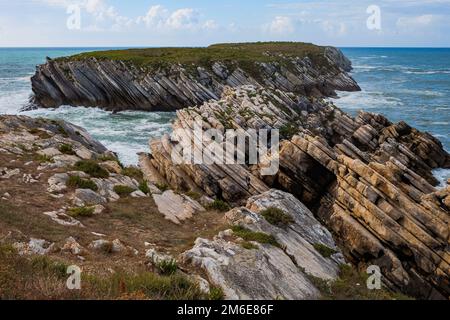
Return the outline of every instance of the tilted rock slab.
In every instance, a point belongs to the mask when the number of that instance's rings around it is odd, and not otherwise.
[[[438,183],[431,170],[438,168],[450,168],[450,157],[436,138],[411,127],[404,122],[392,123],[383,116],[361,111],[354,119],[329,102],[319,99],[249,86],[226,89],[220,101],[211,101],[198,107],[179,110],[172,128],[181,130],[150,143],[151,153],[147,162],[174,188],[190,190],[198,187],[211,197],[221,197],[232,203],[243,204],[248,198],[265,192],[274,187],[291,193],[309,207],[334,234],[347,259],[363,268],[374,264],[381,267],[386,285],[417,297],[426,298],[446,298],[450,296],[450,269],[449,234],[450,216],[448,204],[449,188],[435,189]],[[192,135],[194,122],[203,119],[204,130],[214,128],[224,131],[229,128],[239,129],[280,128],[282,134],[288,134],[280,144],[280,170],[275,176],[261,176],[261,166],[174,163],[170,153],[182,142],[179,132]]]
[[[320,293],[311,281],[310,275],[326,280],[331,280],[337,278],[338,265],[344,261],[329,232],[315,219],[310,211],[291,195],[277,190],[271,190],[261,195],[250,199],[246,207],[257,210],[279,205],[296,221],[285,228],[277,227],[270,224],[260,215],[244,207],[234,209],[226,213],[226,218],[230,225],[238,225],[254,231],[273,235],[281,247],[265,244],[253,243],[257,249],[245,249],[240,245],[241,241],[234,236],[231,230],[219,233],[213,240],[197,239],[194,247],[181,255],[180,260],[184,263],[203,270],[212,284],[222,288],[227,299],[315,299],[320,297]],[[321,243],[335,249],[337,253],[331,258],[325,258],[312,247],[317,243]]]

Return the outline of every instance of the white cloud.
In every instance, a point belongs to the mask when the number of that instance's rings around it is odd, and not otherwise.
[[[169,14],[168,10],[166,10],[163,6],[159,5],[151,6],[145,16],[142,16],[137,18],[137,22],[138,24],[143,23],[148,27],[154,27],[158,28],[163,27],[167,18]]]
[[[286,34],[290,34],[294,32],[295,31],[295,27],[293,22],[291,18],[290,17],[282,16],[278,16],[274,18],[274,20],[269,24],[268,29],[268,31],[272,34],[277,34],[281,35]]]
[[[400,17],[397,21],[396,26],[397,24],[397,27],[406,29],[409,28],[420,28],[427,27],[439,21],[439,17],[436,16],[431,14],[425,14],[427,15],[423,15],[414,17]]]
[[[218,24],[213,20],[207,20],[202,26],[203,29],[208,30],[214,30],[218,28]]]
[[[199,15],[197,11],[191,8],[184,8],[175,11],[168,18],[166,23],[167,27],[174,29],[191,29],[197,27],[199,22]]]

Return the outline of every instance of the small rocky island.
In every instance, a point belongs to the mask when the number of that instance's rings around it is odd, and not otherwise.
[[[1,298],[157,299],[450,299],[450,182],[444,189],[436,189],[437,182],[431,171],[437,168],[450,168],[450,156],[435,137],[410,127],[406,122],[393,123],[381,115],[361,111],[356,117],[351,117],[326,99],[338,90],[360,90],[349,74],[351,63],[338,49],[298,43],[217,44],[208,48],[162,49],[141,49],[90,53],[48,61],[38,68],[32,79],[34,106],[57,107],[64,104],[102,107],[108,110],[179,110],[172,129],[192,133],[194,121],[202,120],[205,129],[280,129],[280,170],[272,176],[261,176],[260,165],[178,164],[170,156],[180,139],[175,133],[149,142],[149,153],[140,155],[139,167],[124,167],[115,155],[89,136],[85,130],[66,122],[15,116],[0,116],[0,278]],[[83,271],[83,291],[69,291],[65,286],[67,265],[78,265]],[[379,266],[382,274],[382,289],[370,290],[365,286],[368,266]]]

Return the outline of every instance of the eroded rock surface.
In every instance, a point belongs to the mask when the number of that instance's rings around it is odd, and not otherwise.
[[[362,267],[375,264],[380,266],[390,287],[397,288],[411,295],[424,298],[449,297],[449,226],[448,187],[441,190],[434,188],[438,183],[431,173],[434,168],[450,168],[450,158],[440,142],[430,134],[418,131],[404,122],[392,123],[381,115],[363,112],[352,118],[327,101],[283,92],[247,86],[225,90],[221,100],[208,102],[196,108],[188,108],[177,112],[177,118],[173,125],[175,133],[150,142],[151,155],[147,162],[174,188],[185,191],[199,188],[211,197],[219,197],[236,204],[244,204],[248,198],[265,192],[274,187],[291,193],[312,210],[334,235],[349,260]],[[182,142],[182,135],[193,135],[195,122],[203,121],[202,130],[214,128],[221,132],[231,128],[240,129],[278,128],[282,137],[279,156],[280,169],[276,175],[266,176],[261,175],[262,165],[243,165],[201,164],[174,162],[173,152]],[[210,141],[204,141],[203,148],[209,145]]]

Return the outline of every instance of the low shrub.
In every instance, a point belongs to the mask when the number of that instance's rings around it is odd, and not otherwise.
[[[63,144],[58,147],[60,148],[58,148],[61,153],[68,155],[74,155],[76,154],[73,149],[72,145],[68,144]]]
[[[117,185],[112,189],[120,196],[128,196],[135,191],[136,191],[135,189],[128,186],[122,185]]]
[[[75,218],[76,217],[92,217],[94,214],[95,209],[92,207],[77,207],[73,208],[69,208],[68,211],[68,215]]]
[[[98,163],[92,160],[81,160],[76,163],[74,167],[75,167],[75,169],[86,173],[93,177],[98,178],[108,178],[109,176],[109,172],[105,169],[101,167]]]
[[[330,258],[333,254],[337,253],[337,251],[325,245],[320,243],[315,243],[314,246],[315,250],[320,253],[323,257],[328,258]]]
[[[223,200],[215,199],[212,203],[208,205],[208,208],[212,210],[216,210],[218,211],[225,212],[231,209],[230,205],[224,201]]]
[[[97,191],[98,190],[98,186],[90,179],[84,179],[78,176],[74,175],[75,176],[70,176],[66,184],[69,187],[83,189],[89,189],[93,191]]]
[[[122,169],[122,174],[135,179],[139,181],[143,179],[143,175],[142,171],[138,168],[133,166],[130,166]]]
[[[263,244],[269,244],[277,247],[281,247],[280,245],[274,237],[275,236],[271,235],[265,233],[252,231],[244,227],[240,226],[233,226],[232,229],[235,235],[245,240],[246,241],[254,241]]]
[[[285,227],[294,222],[294,220],[291,216],[287,214],[282,210],[278,208],[273,207],[269,207],[260,213],[270,224],[281,227]]]
[[[139,190],[146,194],[151,194],[150,189],[146,181],[142,181],[139,185]]]
[[[168,190],[169,188],[170,187],[166,184],[164,184],[156,183],[155,185],[160,191],[164,192]]]

